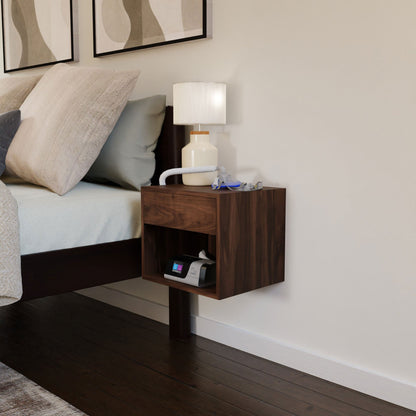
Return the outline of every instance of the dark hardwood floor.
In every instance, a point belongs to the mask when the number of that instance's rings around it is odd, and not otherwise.
[[[31,301],[0,308],[0,360],[91,416],[157,415],[194,416],[291,416],[415,416],[416,413],[314,377],[196,336],[187,341],[169,341],[167,326],[76,294],[66,294]]]

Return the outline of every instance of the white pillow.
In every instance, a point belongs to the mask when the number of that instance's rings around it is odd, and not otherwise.
[[[3,113],[19,109],[21,105],[31,91],[40,79],[42,76],[20,77],[8,76],[0,79],[0,113]]]
[[[6,162],[7,173],[17,176],[29,182],[44,186],[61,195],[73,188],[85,175],[95,160],[117,121],[138,78],[138,71],[118,72],[94,68],[70,66],[66,64],[58,64],[48,70],[21,106],[22,122],[7,153]]]

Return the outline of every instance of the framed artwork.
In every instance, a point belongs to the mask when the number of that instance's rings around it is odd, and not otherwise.
[[[94,57],[163,45],[199,39],[207,37],[207,0],[93,0]]]
[[[3,41],[3,62],[4,72],[8,72],[74,60],[73,29],[73,19],[72,0],[1,0]]]

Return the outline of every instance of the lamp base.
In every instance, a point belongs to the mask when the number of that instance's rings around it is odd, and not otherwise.
[[[190,143],[183,148],[182,149],[182,167],[196,167],[214,165],[215,167],[218,163],[218,153],[217,148],[210,143],[209,138],[209,131],[191,131],[190,136]],[[216,172],[208,172],[204,173],[182,174],[182,180],[184,185],[195,186],[211,185],[216,177]]]

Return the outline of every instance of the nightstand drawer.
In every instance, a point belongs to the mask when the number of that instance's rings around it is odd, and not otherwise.
[[[177,193],[150,192],[146,192],[146,197],[142,199],[142,207],[143,223],[166,227],[209,234],[215,234],[217,221],[216,214],[216,198],[185,195]]]

